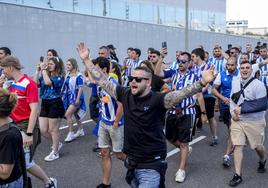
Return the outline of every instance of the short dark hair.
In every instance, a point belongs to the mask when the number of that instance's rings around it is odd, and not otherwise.
[[[153,72],[147,67],[143,67],[139,66],[134,69],[135,70],[141,70],[147,72],[149,74],[150,74],[151,79],[153,74]]]
[[[235,49],[237,52],[241,52],[240,51],[238,47],[231,47],[229,50]]]
[[[195,55],[200,57],[202,61],[203,60],[205,59],[205,51],[201,48],[197,48],[193,50],[192,53],[192,54],[196,54]]]
[[[160,52],[157,50],[153,49],[152,51],[151,49],[151,54],[158,54],[156,55],[160,56]]]
[[[248,64],[252,65],[251,62],[247,61],[242,61],[241,63],[240,61],[240,66],[244,64]]]
[[[106,46],[102,46],[98,49],[104,49],[108,52],[109,52],[109,48]]]
[[[141,53],[141,50],[137,48],[134,48],[133,51],[135,51],[138,56],[140,57]]]
[[[128,47],[127,50],[129,50],[133,51],[134,48],[132,47]]]
[[[186,55],[188,58],[188,60],[191,60],[191,56],[190,53],[186,52],[181,52],[180,56],[181,55]]]
[[[96,63],[96,65],[100,65],[98,66],[102,69],[106,68],[106,73],[108,74],[110,70],[110,62],[107,58],[103,57],[99,57],[95,59]]]
[[[1,47],[0,50],[3,50],[6,56],[7,55],[11,55],[11,50],[7,47]]]

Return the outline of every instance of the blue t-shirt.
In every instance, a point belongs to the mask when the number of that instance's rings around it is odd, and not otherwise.
[[[51,76],[50,79],[52,83],[52,85],[51,86],[47,85],[45,85],[43,77],[41,76],[39,79],[39,85],[41,89],[40,90],[40,95],[41,99],[45,99],[49,100],[59,98],[61,97],[61,89],[63,85],[64,81],[64,77],[62,76]]]

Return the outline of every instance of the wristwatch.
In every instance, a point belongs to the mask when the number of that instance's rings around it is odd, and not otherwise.
[[[24,133],[28,136],[33,136],[33,133]]]

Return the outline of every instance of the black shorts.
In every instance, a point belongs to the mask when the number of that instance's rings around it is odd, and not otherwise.
[[[207,118],[210,119],[214,117],[214,111],[215,103],[216,99],[213,97],[206,97],[208,98],[204,98],[206,112],[207,114]]]
[[[63,118],[65,113],[65,111],[62,99],[61,98],[58,98],[50,100],[43,99],[41,103],[41,111],[39,117],[56,118]]]
[[[94,119],[95,117],[95,119],[99,117],[99,107],[98,109],[99,97],[97,96],[91,96],[90,98],[89,105],[90,115],[91,119]]]
[[[220,112],[223,118],[223,121],[226,126],[227,124],[228,130],[230,128],[231,122],[231,116],[229,108],[220,108]]]
[[[180,118],[177,122],[177,130],[176,137],[179,142],[183,143],[187,143],[191,141],[192,141],[192,135],[193,127],[195,119],[195,115],[184,115],[184,116]]]

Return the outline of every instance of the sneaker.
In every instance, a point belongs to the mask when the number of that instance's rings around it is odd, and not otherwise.
[[[75,132],[75,137],[81,137],[85,136],[84,130],[82,129],[78,129],[76,133]]]
[[[266,162],[266,158],[264,162],[259,161],[259,165],[258,170],[257,168],[258,173],[264,173],[266,170],[265,166]]]
[[[218,145],[218,138],[216,137],[212,137],[212,139],[210,143],[210,146],[214,146]]]
[[[186,174],[184,170],[179,169],[176,173],[175,176],[175,181],[179,183],[185,182],[184,181],[186,177]]]
[[[227,168],[230,167],[230,157],[228,155],[224,155],[222,165]]]
[[[53,161],[59,158],[59,156],[58,152],[54,152],[53,149],[50,154],[43,159],[48,162]]]
[[[96,144],[92,149],[93,152],[99,152],[100,151],[100,147],[99,149],[98,144]]]
[[[237,186],[238,185],[242,182],[242,177],[235,173],[232,179],[231,181],[230,179],[229,185],[233,187]]]
[[[107,185],[102,183],[100,184],[95,188],[111,188],[111,184]]]
[[[74,132],[69,132],[65,140],[66,143],[71,142],[75,139],[76,139]]]
[[[50,182],[49,184],[45,185],[45,188],[57,188],[57,180],[54,178],[51,177],[49,178]]]

